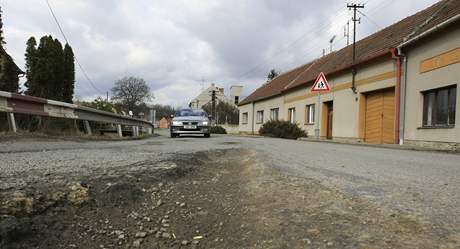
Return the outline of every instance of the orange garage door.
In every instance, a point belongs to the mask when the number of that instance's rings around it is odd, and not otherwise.
[[[395,100],[394,88],[390,88],[392,89],[388,89],[370,93],[371,94],[366,95],[365,129],[365,141],[369,143],[394,143],[394,129],[395,113],[394,98]]]

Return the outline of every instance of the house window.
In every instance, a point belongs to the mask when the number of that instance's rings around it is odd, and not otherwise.
[[[446,127],[455,125],[456,101],[456,93],[457,89],[456,85],[451,86],[423,92],[424,101],[423,112],[423,127]]]
[[[263,123],[263,119],[264,121],[263,117],[264,111],[257,111],[256,122],[256,123],[260,124]]]
[[[315,105],[313,104],[309,105],[307,105],[305,111],[305,124],[313,124],[315,121]]]
[[[270,109],[270,119],[273,120],[278,120],[279,118],[279,108],[272,108],[274,109]]]
[[[234,99],[235,106],[236,105],[238,105],[239,101],[239,96],[235,96]]]
[[[246,112],[244,113],[242,113],[242,124],[247,124],[248,122],[248,113]]]
[[[291,123],[295,123],[296,122],[295,119],[295,108],[289,108],[288,111],[288,118]]]

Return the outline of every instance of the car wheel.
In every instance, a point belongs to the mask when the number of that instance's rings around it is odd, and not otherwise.
[[[206,138],[210,138],[211,134],[210,136],[210,133],[208,133],[204,135]]]
[[[170,133],[170,137],[173,138],[175,138],[177,135],[173,133]]]

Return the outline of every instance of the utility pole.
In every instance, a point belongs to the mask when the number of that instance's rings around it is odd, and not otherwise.
[[[212,90],[212,106],[211,110],[212,114],[212,119],[215,120],[216,120],[216,91],[214,90]]]
[[[352,54],[353,58],[352,63],[352,90],[355,94],[356,93],[355,78],[357,71],[355,66],[356,54],[356,25],[357,21],[359,24],[361,19],[356,17],[357,10],[361,8],[365,8],[363,4],[358,4],[352,3],[354,4],[347,4],[347,6],[351,11],[353,8],[353,17],[352,19],[354,27],[353,30],[353,43]]]
[[[109,93],[107,90],[106,95],[106,102],[110,101],[109,100]]]

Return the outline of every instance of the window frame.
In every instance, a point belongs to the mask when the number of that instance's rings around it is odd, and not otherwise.
[[[457,107],[456,105],[457,99],[457,84],[447,86],[428,90],[421,92],[422,96],[422,128],[451,128],[455,127],[455,123]],[[446,95],[447,95],[446,119],[445,123],[439,121],[438,110],[439,112],[441,100],[445,100],[445,98],[439,97],[441,91],[447,91]]]
[[[248,117],[248,112],[243,112],[242,115],[242,124],[248,124],[248,119],[249,115]]]
[[[305,106],[305,121],[304,119],[305,125],[311,125],[315,124],[316,107],[315,104],[309,104]],[[310,115],[311,114],[313,115]]]
[[[288,119],[290,123],[295,124],[296,122],[296,108],[294,107],[290,107],[292,108],[288,108]],[[294,115],[291,115],[291,111],[292,113]],[[291,118],[291,117],[293,117],[292,121]]]
[[[270,111],[270,120],[275,120],[275,121],[279,120],[279,108],[271,108]],[[273,115],[276,110],[276,118],[272,117],[275,115]]]
[[[256,113],[256,124],[260,124],[264,123],[264,110],[258,110]],[[259,113],[260,115],[260,119],[262,120],[259,120]]]

